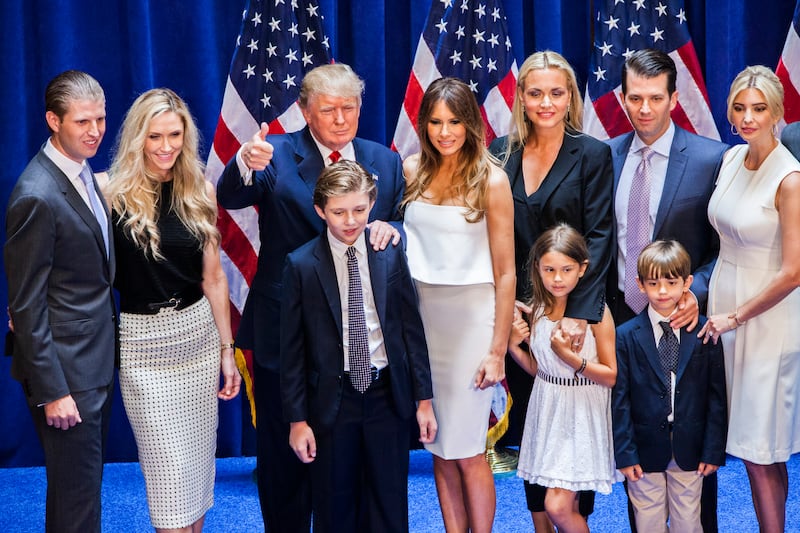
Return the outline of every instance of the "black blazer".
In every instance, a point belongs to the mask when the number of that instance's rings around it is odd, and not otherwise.
[[[23,172],[12,192],[6,212],[6,239],[4,257],[9,295],[9,309],[16,329],[11,374],[22,383],[28,403],[34,407],[73,393],[107,386],[112,382],[116,348],[116,312],[112,288],[115,269],[111,217],[107,214],[110,257],[107,256],[101,230],[92,212],[64,173],[40,150]],[[97,194],[102,197],[95,183]]]
[[[725,451],[727,432],[727,401],[722,344],[704,343],[695,334],[707,320],[701,316],[698,328],[691,332],[682,329],[680,333],[680,354],[676,375],[675,398],[675,413],[671,439],[667,417],[671,406],[667,390],[668,378],[662,370],[647,307],[640,314],[617,328],[616,341],[618,374],[612,393],[612,415],[616,466],[620,468],[640,464],[645,472],[663,472],[673,456],[681,469],[688,471],[696,469],[700,462],[721,466],[725,464]]]
[[[525,192],[522,170],[522,149],[518,148],[510,154],[504,168],[511,182],[514,205],[514,227],[517,274],[517,297],[526,300],[530,295],[530,272],[528,268],[528,256],[535,241],[545,230],[560,222],[568,223],[585,237],[589,249],[590,263],[586,273],[569,297],[566,315],[573,318],[582,318],[596,323],[601,320],[605,307],[606,276],[612,260],[613,248],[612,196],[613,180],[611,153],[605,144],[587,135],[567,133],[555,162],[537,191],[529,198]],[[504,161],[508,147],[508,136],[493,140],[489,149],[497,157]]]
[[[653,239],[675,239],[685,247],[690,256],[694,278],[691,289],[697,298],[702,313],[707,300],[708,284],[719,250],[719,240],[717,234],[708,221],[707,209],[709,200],[714,189],[724,153],[728,148],[726,144],[690,133],[676,125],[662,195],[656,216]],[[614,196],[635,133],[631,132],[607,141],[612,150],[614,170]],[[607,293],[610,299],[615,299],[618,292],[617,247],[615,242],[613,263],[608,277],[609,289]]]
[[[281,312],[281,392],[284,415],[288,422],[307,420],[314,430],[330,428],[335,422],[345,385],[341,304],[336,274],[326,232],[287,256],[284,273]],[[410,418],[415,412],[415,401],[432,398],[432,389],[427,348],[415,290],[402,248],[391,246],[377,253],[368,245],[367,250],[372,289],[385,343],[392,396],[396,413],[403,418]]]
[[[221,206],[227,209],[238,209],[256,205],[259,212],[258,222],[261,247],[258,258],[258,264],[236,337],[237,345],[252,349],[257,363],[276,372],[279,367],[279,347],[281,284],[281,274],[287,254],[319,235],[326,226],[314,210],[313,193],[318,176],[324,168],[322,157],[307,126],[300,131],[288,134],[268,136],[267,140],[274,145],[274,156],[269,166],[262,172],[254,172],[252,186],[244,186],[235,158],[229,162],[217,185],[217,197]],[[405,188],[401,162],[398,154],[379,144],[355,137],[353,144],[356,158],[377,180],[378,195],[369,220],[400,221],[399,207]]]

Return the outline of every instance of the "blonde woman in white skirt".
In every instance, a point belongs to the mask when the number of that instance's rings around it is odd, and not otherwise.
[[[140,464],[145,480],[151,521],[156,531],[201,532],[205,514],[213,504],[218,413],[217,397],[226,401],[238,395],[242,378],[235,368],[229,310],[228,283],[220,263],[214,188],[204,178],[202,164],[198,158],[198,131],[185,103],[170,89],[155,89],[141,94],[129,110],[121,129],[105,195],[111,207],[118,267],[115,284],[120,294],[120,390],[137,444]],[[218,391],[221,372],[224,382]]]

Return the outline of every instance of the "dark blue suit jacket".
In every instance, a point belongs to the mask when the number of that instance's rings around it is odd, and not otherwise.
[[[690,133],[676,125],[663,191],[656,217],[653,239],[673,239],[679,241],[686,249],[690,255],[694,279],[691,289],[697,298],[702,312],[707,300],[708,284],[719,249],[719,239],[707,218],[707,206],[714,187],[724,153],[728,146],[720,142]],[[617,185],[635,133],[631,132],[610,140],[614,170],[614,197],[616,197]],[[609,299],[615,299],[618,291],[618,276],[615,245],[614,251],[615,257],[608,277],[609,289],[607,293]]]
[[[727,403],[722,344],[704,343],[695,334],[706,321],[701,315],[698,328],[694,332],[680,331],[680,353],[676,375],[674,424],[671,438],[667,418],[670,408],[670,400],[667,391],[668,378],[662,369],[647,308],[643,312],[617,328],[616,337],[617,363],[618,369],[616,383],[612,391],[612,414],[616,467],[621,468],[639,464],[646,473],[664,471],[673,456],[681,469],[688,471],[696,469],[700,462],[721,466],[725,464],[725,451],[727,431]]]
[[[320,234],[325,227],[324,222],[316,213],[313,206],[313,192],[318,177],[324,167],[322,157],[307,127],[297,132],[283,135],[268,136],[266,140],[274,146],[274,156],[269,166],[263,172],[255,172],[252,186],[244,186],[235,159],[229,162],[217,185],[218,204],[227,209],[238,209],[256,205],[259,211],[259,231],[261,246],[256,273],[251,286],[236,339],[237,345],[254,350],[254,356],[258,364],[276,372],[279,367],[279,324],[281,289],[281,275],[286,255]],[[355,138],[353,142],[357,161],[377,178],[378,195],[369,220],[400,221],[399,206],[405,186],[399,155],[387,148],[371,141]]]
[[[345,385],[341,305],[338,284],[327,235],[325,231],[320,237],[306,244],[288,256],[284,273],[281,312],[281,393],[285,420],[291,422],[307,420],[314,430],[330,428],[335,422]],[[390,246],[379,253],[367,246],[371,285],[385,343],[392,396],[398,417],[408,418],[415,413],[415,401],[432,398],[432,389],[427,348],[415,290],[402,248]]]

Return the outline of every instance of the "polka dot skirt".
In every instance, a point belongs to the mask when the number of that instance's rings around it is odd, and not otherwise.
[[[182,528],[194,523],[213,505],[218,408],[217,390],[219,385],[220,341],[208,301],[202,297],[198,302],[182,310],[164,309],[155,315],[121,313],[120,324],[121,347],[119,381],[126,413],[130,421],[138,448],[140,466],[144,476],[152,525],[156,528]]]

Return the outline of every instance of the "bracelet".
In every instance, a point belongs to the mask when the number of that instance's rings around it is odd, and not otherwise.
[[[733,319],[737,327],[743,326],[746,322],[739,319],[738,314],[738,308],[735,312],[728,316],[729,319]]]
[[[233,341],[226,343],[221,343],[220,345],[220,349],[223,350],[231,348],[229,349],[234,349],[234,345]]]
[[[579,374],[582,374],[585,369],[587,365],[587,361],[584,357],[582,360],[581,366],[577,369],[576,370],[574,374],[574,379],[577,380],[579,379]]]

